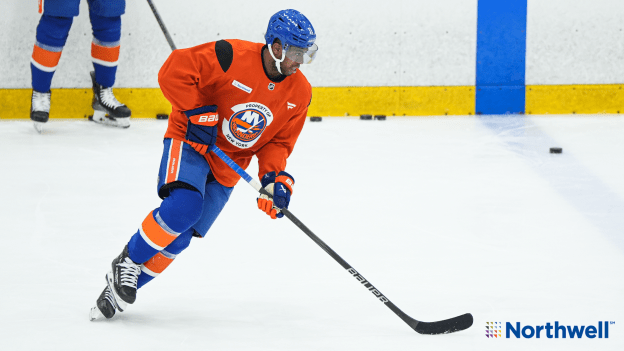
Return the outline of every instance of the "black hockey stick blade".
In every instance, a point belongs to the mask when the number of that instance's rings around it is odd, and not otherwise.
[[[468,313],[452,318],[445,320],[433,322],[417,322],[413,329],[417,332],[421,334],[435,335],[438,334],[446,334],[464,330],[469,328],[473,323],[473,316],[469,313]]]

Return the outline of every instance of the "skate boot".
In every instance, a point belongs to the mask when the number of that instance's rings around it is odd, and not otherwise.
[[[92,119],[94,122],[117,127],[126,128],[130,127],[130,120],[131,112],[129,108],[118,101],[114,95],[111,87],[104,87],[98,84],[95,79],[95,72],[90,72],[93,85],[93,96],[92,105],[94,112]]]
[[[112,318],[115,314],[118,308],[121,313],[123,310],[119,308],[115,300],[116,299],[107,285],[97,300],[96,306],[91,309],[89,317],[90,321],[99,320],[104,318],[108,319]]]
[[[51,92],[43,93],[33,90],[31,100],[31,105],[30,118],[34,123],[34,127],[38,133],[42,133],[43,129],[43,125],[48,121],[49,117],[49,113],[51,101]]]
[[[126,244],[122,253],[111,262],[112,270],[106,275],[108,284],[113,294],[119,310],[123,311],[127,306],[127,304],[132,304],[136,301],[137,283],[138,277],[141,272],[141,265],[136,263],[131,260],[128,254],[128,248]]]

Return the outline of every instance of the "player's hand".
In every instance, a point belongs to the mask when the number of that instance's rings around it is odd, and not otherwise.
[[[188,118],[186,137],[187,142],[198,152],[203,155],[205,155],[209,148],[216,143],[218,130],[217,124],[219,119],[216,105],[207,105],[192,110],[184,111],[183,112]]]
[[[267,214],[273,219],[282,218],[283,214],[279,209],[287,209],[288,207],[293,190],[294,183],[294,179],[291,175],[284,171],[282,171],[276,176],[276,172],[270,172],[264,175],[261,180],[261,183],[264,189],[274,197],[272,199],[265,195],[260,195],[257,200],[258,208]]]

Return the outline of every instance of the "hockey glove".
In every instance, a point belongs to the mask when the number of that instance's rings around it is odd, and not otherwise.
[[[261,180],[261,184],[267,192],[273,195],[272,199],[265,195],[260,195],[257,200],[258,208],[263,211],[274,219],[283,217],[283,213],[279,210],[283,208],[287,209],[289,204],[290,198],[293,191],[291,186],[294,186],[294,179],[291,175],[284,171],[282,171],[276,176],[276,172],[270,172],[264,175]]]
[[[209,148],[216,143],[218,129],[217,125],[218,121],[217,105],[209,105],[186,111],[182,111],[188,118],[186,137],[187,142],[198,152],[203,155],[205,155]]]

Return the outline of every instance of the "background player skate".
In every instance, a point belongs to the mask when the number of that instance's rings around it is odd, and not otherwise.
[[[117,66],[120,49],[121,27],[121,16],[125,11],[125,0],[88,0],[89,8],[89,14],[93,32],[93,39],[91,49],[94,70],[91,74],[94,95],[92,105],[94,111],[93,120],[96,122],[126,128],[130,126],[129,118],[131,114],[131,110],[116,99],[111,88],[115,82]],[[48,121],[51,101],[51,82],[59,61],[75,16],[79,14],[80,0],[39,0],[39,11],[42,15],[37,27],[35,43],[31,60],[32,84],[33,91],[31,101],[31,110],[30,117],[33,121],[38,132],[42,131],[43,124]]]
[[[271,16],[265,37],[266,45],[240,40],[221,40],[173,52],[159,71],[159,83],[162,91],[173,107],[165,137],[157,190],[163,200],[160,207],[150,212],[118,257],[113,260],[110,271],[106,276],[107,284],[91,311],[91,321],[103,317],[110,318],[136,300],[136,291],[162,272],[190,243],[193,236],[204,237],[227,202],[239,176],[217,156],[207,151],[214,143],[241,167],[247,168],[253,155],[257,155],[262,186],[273,195],[273,199],[263,195],[257,199],[259,208],[275,219],[283,216],[279,208],[288,208],[295,180],[285,169],[287,160],[303,127],[311,99],[311,86],[298,68],[303,63],[311,63],[317,51],[316,34],[310,21],[297,10],[283,10]]]

